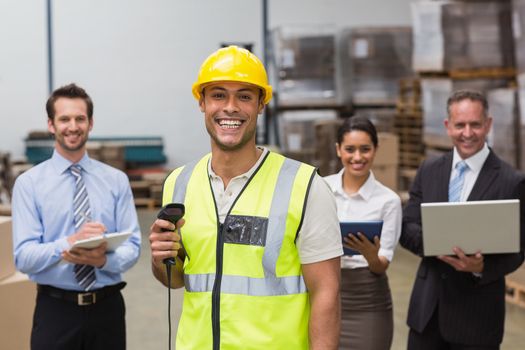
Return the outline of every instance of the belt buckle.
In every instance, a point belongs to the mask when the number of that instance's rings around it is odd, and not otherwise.
[[[96,303],[96,293],[92,292],[89,292],[85,293],[78,293],[77,297],[77,301],[79,306],[84,306],[94,304]]]

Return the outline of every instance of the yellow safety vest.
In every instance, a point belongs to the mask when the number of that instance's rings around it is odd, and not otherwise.
[[[185,290],[182,314],[177,334],[176,348],[180,350],[191,349],[238,350],[254,349],[291,350],[309,348],[308,327],[310,313],[309,300],[295,241],[302,222],[308,191],[315,171],[313,167],[284,157],[275,153],[269,152],[236,199],[223,224],[220,224],[208,172],[209,155],[194,163],[174,170],[165,181],[163,195],[163,205],[173,202],[184,203],[186,208],[185,225],[181,230],[182,240],[186,254],[184,265]]]

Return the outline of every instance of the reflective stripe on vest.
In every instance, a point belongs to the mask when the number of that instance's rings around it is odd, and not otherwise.
[[[276,277],[268,277],[259,279],[242,276],[222,275],[221,293],[240,294],[255,296],[267,296],[284,295],[306,293],[306,287],[302,276],[290,276],[278,278]],[[186,289],[191,292],[211,292],[215,281],[215,274],[200,274],[196,275],[185,275],[185,279]]]
[[[195,161],[184,166],[177,178],[178,185],[174,188],[172,199],[172,203],[183,203],[186,195],[186,188],[192,173],[194,169],[198,162],[199,161]]]
[[[268,234],[262,262],[268,275],[263,278],[254,278],[243,276],[222,275],[221,292],[225,293],[261,296],[283,295],[305,293],[306,287],[302,276],[296,276],[276,277],[276,269],[277,261],[284,237],[286,221],[277,219],[277,213],[283,212],[288,208],[295,177],[302,163],[286,158],[281,167],[275,188],[276,188],[272,201],[269,218]],[[184,276],[186,290],[193,292],[212,292],[216,274],[193,274]],[[197,162],[184,167],[177,179],[172,202],[183,202],[185,197],[187,185]]]

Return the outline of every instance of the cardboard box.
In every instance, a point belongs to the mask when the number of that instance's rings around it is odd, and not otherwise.
[[[518,283],[522,285],[525,290],[525,264],[522,264],[518,269],[506,276],[507,280],[510,280]]]
[[[387,187],[397,192],[398,188],[398,168],[397,164],[387,165],[376,164],[375,161],[372,170],[372,171],[376,179],[377,180]]]
[[[9,204],[0,204],[0,216],[11,216],[11,205]]]
[[[0,280],[10,276],[15,273],[16,269],[14,263],[13,252],[12,229],[12,222],[11,217],[7,216],[0,216]]]
[[[378,135],[378,147],[376,155],[374,161],[374,167],[378,166],[387,165],[393,165],[397,166],[399,162],[399,139],[398,135],[392,133],[388,133],[380,132]]]
[[[17,271],[14,275],[0,281],[0,347],[3,349],[9,349],[24,350],[30,348],[30,339],[32,324],[32,320],[35,306],[36,294],[36,286],[27,276]]]

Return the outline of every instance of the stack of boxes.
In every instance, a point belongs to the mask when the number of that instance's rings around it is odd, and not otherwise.
[[[344,89],[351,92],[353,106],[394,106],[398,93],[399,79],[413,76],[412,65],[412,32],[410,27],[363,27],[346,29],[340,34],[339,47],[342,73],[350,78],[346,80],[350,85]]]
[[[506,283],[507,291],[506,300],[512,303],[520,306],[525,308],[525,264],[524,264],[514,272],[506,276]]]
[[[513,0],[513,29],[515,46],[518,89],[518,93],[520,116],[519,121],[520,139],[522,140],[525,136],[525,0]],[[520,157],[519,166],[522,171],[525,171],[525,142],[521,142],[520,149]]]
[[[372,170],[377,180],[394,191],[398,191],[399,176],[398,172],[399,164],[399,138],[397,134],[381,132],[378,135],[378,146]]]
[[[32,323],[32,318],[35,305],[36,293],[36,289],[35,284],[28,279],[27,276],[16,271],[13,259],[12,224],[10,217],[0,216],[0,327],[0,348],[5,349],[13,349],[22,350],[30,348],[30,338]]]
[[[410,188],[415,177],[416,171],[424,157],[425,153],[425,148],[423,142],[423,121],[421,101],[421,85],[419,79],[402,79],[399,83],[399,96],[396,104],[395,125],[395,129],[396,133],[399,137],[399,189],[400,193],[405,194]]]
[[[445,66],[450,68],[465,69],[491,67],[514,67],[514,62],[511,17],[511,9],[509,1],[501,1],[456,3],[444,5],[443,10],[443,22],[445,46]]]
[[[116,142],[110,142],[88,141],[86,145],[89,156],[93,159],[98,160],[118,169],[125,171],[126,169],[125,151],[125,147],[123,144]]]
[[[491,132],[488,137],[490,145],[498,156],[516,168],[519,168],[519,161],[521,152],[520,147],[521,142],[519,132],[520,129],[516,127],[519,122],[517,91],[515,88],[504,88],[488,91],[487,97],[490,108],[490,113],[493,117],[493,122]],[[514,140],[514,142],[509,142],[509,140]]]
[[[284,112],[279,116],[281,128],[280,139],[281,148],[284,154],[290,157],[310,164],[317,165],[316,158],[316,150],[321,145],[317,142],[321,140],[317,139],[315,123],[325,121],[337,121],[337,113],[333,110],[301,110],[299,111],[288,111]]]
[[[9,153],[4,152],[0,152],[0,205],[6,205],[10,203],[10,198],[11,172],[10,165],[11,165]]]
[[[153,209],[162,205],[162,192],[164,180],[169,174],[164,168],[154,168],[150,169],[136,169],[127,171],[130,179],[130,184],[136,207],[145,207],[148,209]]]
[[[345,84],[343,80],[347,78],[340,71],[336,33],[335,29],[331,27],[283,27],[275,29],[272,34],[273,63],[270,69],[279,106],[285,107],[324,106],[335,106],[345,104],[349,99],[349,94],[344,88]]]
[[[517,157],[519,140],[517,133],[510,132],[516,129],[517,121],[513,109],[516,104],[512,87],[515,83],[514,54],[514,43],[512,39],[512,8],[509,0],[503,1],[454,1],[420,1],[412,4],[414,36],[414,55],[413,59],[414,69],[420,73],[421,79],[424,128],[424,140],[428,156],[432,156],[452,147],[443,122],[447,118],[446,102],[452,92],[463,89],[477,90],[490,96],[490,112],[495,118],[495,132],[489,136],[489,144],[511,164],[517,166]],[[511,105],[504,106],[505,102]]]
[[[481,68],[505,68],[514,66],[514,53],[512,35],[511,6],[508,0],[501,1],[466,2],[434,1],[421,1],[412,3],[412,11],[414,38],[413,62],[415,71],[442,71]]]
[[[314,122],[315,136],[315,143],[316,147],[315,152],[316,166],[318,167],[320,176],[327,176],[338,172],[341,168],[341,162],[337,155],[336,149],[337,137],[337,131],[344,121],[341,119],[335,119],[331,120],[320,120]]]
[[[398,93],[399,79],[414,76],[411,68],[412,50],[412,30],[408,27],[353,28],[337,31],[329,27],[282,27],[274,30],[272,38],[273,60],[270,70],[277,98],[276,106],[279,128],[279,141],[284,155],[318,166],[321,175],[325,176],[340,170],[341,164],[335,153],[336,131],[342,120],[350,114],[367,116],[376,126],[379,131],[395,133],[394,123],[395,109]],[[391,149],[396,155],[389,154],[388,160],[380,158],[376,163],[379,178],[384,176],[390,188],[397,189],[398,142],[396,136],[392,135],[397,142],[395,148],[386,145],[382,150]]]

